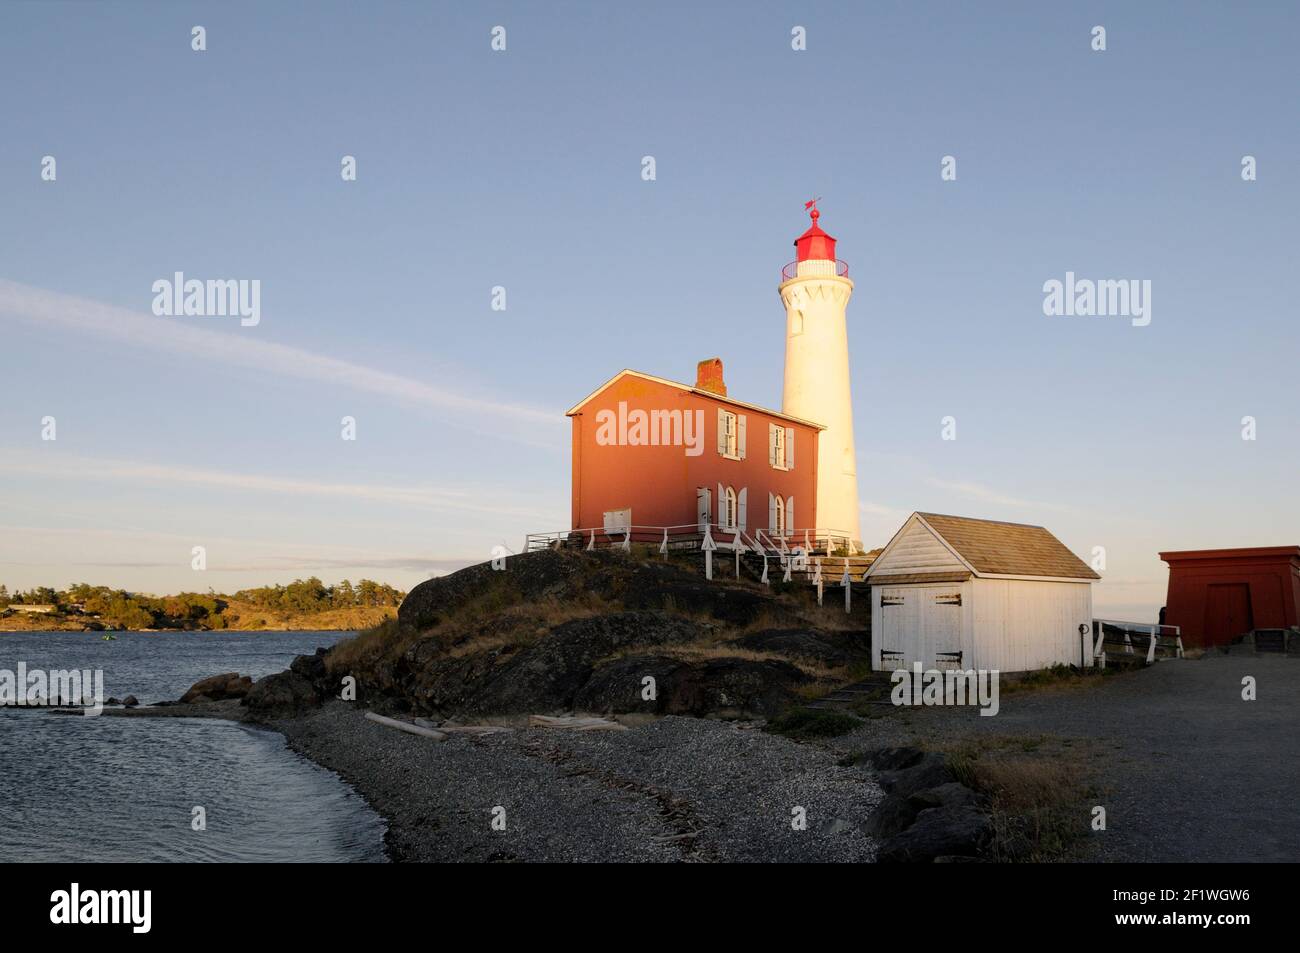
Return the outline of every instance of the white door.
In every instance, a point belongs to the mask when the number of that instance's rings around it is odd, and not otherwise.
[[[700,487],[697,490],[697,522],[698,530],[702,533],[711,522],[711,492],[708,488]]]
[[[878,637],[873,633],[873,638],[879,647],[882,671],[909,667],[917,658],[916,637],[919,615],[917,610],[920,603],[916,597],[917,590],[905,588],[882,588],[880,594],[881,616],[881,630]]]
[[[965,668],[965,661],[957,655],[961,648],[962,591],[960,587],[924,589],[925,597],[923,623],[925,631],[925,651],[928,656],[927,667],[945,669]]]
[[[616,534],[620,536],[628,532],[631,526],[631,508],[612,511],[607,511],[603,514],[605,534]]]
[[[942,653],[956,653],[961,647],[962,598],[960,586],[949,587],[881,588],[881,630],[879,640],[882,668],[910,667],[918,662],[926,669],[953,668],[958,658]]]

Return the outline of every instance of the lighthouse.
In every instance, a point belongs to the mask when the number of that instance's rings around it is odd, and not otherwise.
[[[846,308],[855,285],[847,276],[847,264],[836,259],[835,239],[818,226],[819,212],[814,202],[809,202],[811,225],[794,243],[797,251],[796,260],[785,267],[778,290],[786,311],[786,344],[782,412],[790,416],[818,422],[825,427],[818,444],[816,482],[817,528],[845,532],[858,545],[860,540],[857,481],[846,320]]]

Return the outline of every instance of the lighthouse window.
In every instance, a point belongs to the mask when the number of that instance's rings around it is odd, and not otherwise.
[[[802,310],[795,310],[790,311],[790,330],[789,332],[791,336],[798,335],[803,333],[804,317]]]
[[[734,529],[737,525],[737,496],[733,487],[728,486],[725,491],[725,495],[722,528],[729,530]]]
[[[772,530],[775,535],[780,536],[784,536],[786,531],[786,511],[785,502],[781,496],[775,495],[773,499],[774,506],[773,509]]]

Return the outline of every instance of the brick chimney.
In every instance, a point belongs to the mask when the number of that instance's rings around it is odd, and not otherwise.
[[[720,396],[727,396],[727,390],[723,376],[723,365],[720,358],[714,358],[700,361],[697,366],[697,380],[695,385],[696,389],[714,393]]]

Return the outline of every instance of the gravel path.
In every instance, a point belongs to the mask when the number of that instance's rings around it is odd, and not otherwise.
[[[351,706],[336,702],[303,718],[276,723],[294,749],[344,776],[389,822],[387,843],[393,859],[416,861],[873,861],[876,844],[861,828],[881,795],[867,768],[838,766],[836,753],[766,734],[749,725],[672,716],[625,731],[583,732],[526,728],[507,734],[478,737],[454,736],[441,743],[376,725]],[[493,809],[505,808],[505,831],[492,829]],[[794,830],[795,807],[806,811],[806,829]]]
[[[1090,834],[1091,860],[1152,862],[1300,861],[1300,669],[1300,661],[1284,657],[1214,657],[1198,660],[1162,661],[1149,668],[1086,684],[1002,696],[999,715],[981,718],[973,709],[929,709],[878,719],[862,730],[835,740],[835,749],[851,750],[916,741],[937,743],[989,733],[1048,735],[1081,741],[1107,813],[1107,831]],[[1258,701],[1242,701],[1242,678],[1255,677]]]

